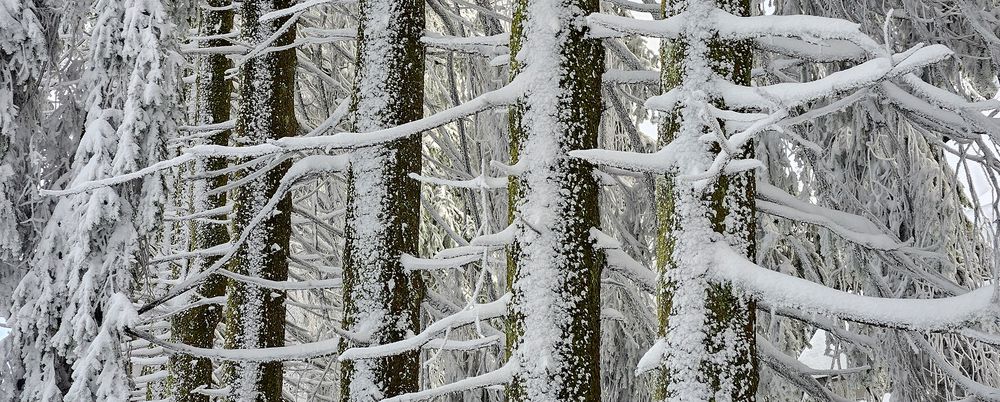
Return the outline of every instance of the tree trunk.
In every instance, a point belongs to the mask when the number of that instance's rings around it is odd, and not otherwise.
[[[384,344],[404,339],[409,331],[419,332],[419,308],[423,293],[423,284],[418,274],[406,273],[400,261],[402,254],[417,254],[420,213],[419,183],[408,176],[421,170],[421,137],[414,135],[388,144],[353,150],[348,180],[348,198],[344,263],[344,327],[349,331],[370,334],[372,344]],[[360,5],[356,85],[352,103],[354,131],[366,132],[395,126],[421,118],[423,114],[424,49],[420,41],[424,28],[424,2],[420,0],[361,0]],[[342,400],[365,402],[417,391],[419,384],[419,350],[393,356],[345,362],[342,367]],[[344,347],[357,346],[352,342],[345,342]]]
[[[586,28],[577,22],[590,13],[599,11],[599,0],[519,0],[516,6],[511,38],[513,79],[527,79],[527,93],[511,110],[511,161],[524,168],[524,173],[510,183],[510,218],[516,229],[515,241],[508,256],[508,277],[513,297],[507,324],[508,356],[518,364],[513,384],[506,390],[510,401],[600,401],[600,276],[603,263],[601,254],[596,250],[589,231],[599,225],[598,188],[589,163],[569,156],[568,151],[596,148],[601,112],[601,76],[604,70],[604,51],[601,41],[585,38]]]
[[[656,391],[657,397],[680,398],[677,384],[684,380],[676,377],[698,375],[707,384],[713,399],[748,401],[755,400],[758,374],[755,346],[755,304],[735,294],[729,286],[708,284],[705,296],[704,349],[709,357],[702,363],[698,373],[679,374],[669,363],[661,371]],[[700,201],[708,206],[706,215],[696,219],[709,219],[709,226],[733,247],[754,260],[756,251],[755,178],[753,171],[719,177]],[[675,291],[680,287],[700,285],[672,280],[670,272],[690,256],[675,249],[680,236],[689,235],[681,229],[689,222],[682,222],[678,210],[681,197],[673,177],[665,175],[658,178],[656,192],[658,226],[657,257],[659,277],[657,293],[660,337],[668,336],[671,317],[678,313],[673,301]],[[738,85],[750,86],[752,62],[750,43],[712,39],[708,45],[707,60],[715,73]],[[681,40],[665,41],[662,50],[662,92],[684,84],[686,77],[687,42]],[[663,147],[677,139],[683,119],[680,107],[669,114],[660,128],[659,145]],[[739,16],[750,16],[750,0],[716,0],[709,2],[722,9]],[[671,16],[683,11],[688,2],[684,0],[665,0],[663,4],[664,16]],[[753,158],[754,151],[751,143],[736,158]],[[712,100],[717,107],[724,107],[720,100]],[[719,152],[719,146],[714,144],[713,156]]]
[[[197,103],[199,108],[197,118],[198,124],[213,124],[230,120],[232,87],[231,82],[225,78],[225,71],[232,67],[232,63],[225,55],[210,55],[201,60],[198,74]],[[173,396],[176,402],[209,402],[209,396],[191,392],[199,387],[213,388],[212,372],[213,368],[212,360],[174,353],[171,357]],[[202,348],[213,348],[215,340],[215,330],[222,317],[222,307],[215,305],[193,307],[172,319],[172,335],[178,342]],[[191,249],[205,249],[229,242],[228,229],[224,224],[196,221],[191,224]],[[226,34],[232,31],[234,13],[231,9],[213,10],[202,8],[199,35],[210,36]],[[226,185],[227,177],[222,175],[197,184],[193,204],[193,211],[204,211],[224,207],[227,201],[225,193],[214,195],[204,195],[206,190]],[[198,288],[197,293],[201,298],[224,296],[226,283],[223,277],[215,275],[210,277]],[[214,171],[226,167],[227,161],[223,158],[209,158],[205,163],[197,163],[200,171]],[[190,260],[188,272],[197,272],[213,264],[218,257]],[[223,130],[208,138],[208,143],[228,146],[230,130]],[[203,47],[225,46],[230,42],[224,39],[214,39],[199,43]],[[229,0],[208,0],[209,6],[218,7],[230,4]],[[224,219],[225,213],[211,218]]]
[[[244,145],[261,144],[268,140],[295,135],[298,128],[294,113],[294,100],[296,57],[295,48],[254,54],[242,67],[240,111],[237,118],[236,131]],[[227,348],[263,348],[284,346],[286,292],[233,280],[228,285]],[[238,274],[275,281],[287,280],[290,231],[290,197],[286,195],[278,204],[277,211],[254,228],[232,262],[231,269]],[[230,401],[280,401],[282,393],[283,362],[247,363],[234,364],[229,371]],[[274,194],[289,165],[288,161],[240,187],[234,201],[234,229],[240,233]],[[258,18],[268,12],[287,8],[294,3],[290,0],[243,0],[241,12],[241,41],[253,45],[263,43],[276,33],[289,16],[261,23]],[[294,23],[268,46],[278,48],[292,44],[297,31]]]

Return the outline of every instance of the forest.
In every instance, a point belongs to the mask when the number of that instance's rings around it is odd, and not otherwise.
[[[1000,401],[1000,0],[0,0],[0,402],[156,401],[161,402],[261,401],[705,402],[983,402]]]

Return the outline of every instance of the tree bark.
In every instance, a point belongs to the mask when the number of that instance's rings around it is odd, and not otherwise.
[[[207,55],[200,63],[197,86],[198,124],[212,124],[226,122],[231,118],[232,82],[225,77],[225,71],[232,68],[232,62],[223,55]],[[172,396],[176,402],[209,402],[209,396],[192,392],[199,387],[213,388],[213,365],[210,359],[194,357],[182,354],[173,354],[170,359],[172,375]],[[172,335],[178,342],[202,348],[213,348],[215,340],[215,331],[222,318],[222,306],[208,305],[191,308],[172,318]],[[227,227],[223,224],[195,220],[191,225],[191,249],[205,249],[227,243],[230,239]],[[232,31],[234,12],[230,9],[213,10],[202,8],[198,35],[211,36],[226,34]],[[205,196],[204,191],[226,185],[227,177],[222,175],[208,179],[195,190],[193,210],[204,211],[224,207],[227,201],[225,193]],[[213,275],[195,291],[200,298],[211,298],[225,295],[226,282],[222,276]],[[203,163],[198,163],[198,170],[205,171],[219,170],[227,166],[225,158],[210,158]],[[196,272],[213,264],[219,257],[208,257],[189,260],[189,272]],[[208,144],[229,145],[230,130],[222,130],[208,138]],[[213,39],[199,43],[203,47],[225,46],[230,42],[224,39]],[[218,7],[230,4],[229,0],[208,0],[209,6]],[[211,218],[225,218],[225,213]]]
[[[403,254],[417,254],[420,216],[420,185],[408,175],[421,171],[421,136],[415,135],[387,144],[357,149],[352,152],[348,183],[348,198],[344,260],[344,329],[370,334],[372,344],[384,344],[404,339],[408,332],[419,333],[421,301],[423,297],[423,284],[419,274],[405,272],[400,259]],[[360,5],[356,83],[352,101],[354,131],[366,132],[395,126],[421,118],[423,114],[424,47],[420,42],[425,25],[424,2],[420,0],[361,0]],[[345,362],[342,367],[342,401],[366,402],[417,391],[419,384],[419,350],[398,355]],[[343,348],[355,346],[353,342],[345,341]]]
[[[252,55],[241,68],[241,99],[235,130],[244,145],[262,144],[268,140],[295,135],[298,127],[294,112],[294,99],[296,56],[294,47],[276,51],[267,51]],[[227,348],[263,348],[284,346],[286,291],[264,288],[232,279],[227,286]],[[275,281],[287,280],[290,231],[290,197],[285,195],[274,213],[253,229],[232,261],[231,269],[238,274]],[[282,401],[283,366],[281,361],[261,363],[245,362],[231,365],[227,374],[231,388],[228,399],[234,401]],[[286,161],[260,177],[241,186],[235,195],[233,216],[235,232],[240,233],[274,194],[290,164]],[[241,9],[241,41],[253,45],[262,44],[273,36],[289,17],[260,22],[259,18],[268,12],[287,8],[294,3],[290,0],[244,0]],[[297,34],[294,23],[268,46],[278,48],[291,44]]]
[[[588,14],[599,11],[599,0],[519,0],[516,6],[511,38],[511,68],[513,79],[527,79],[527,94],[510,110],[511,162],[525,168],[524,173],[509,183],[510,218],[516,229],[515,241],[508,254],[508,279],[513,297],[507,324],[508,357],[518,364],[513,382],[506,391],[510,401],[597,401],[601,400],[600,377],[600,277],[604,258],[595,248],[589,231],[599,226],[598,188],[589,163],[569,156],[568,151],[596,148],[601,112],[601,76],[604,70],[604,51],[601,41],[586,38],[586,27],[577,23]]]

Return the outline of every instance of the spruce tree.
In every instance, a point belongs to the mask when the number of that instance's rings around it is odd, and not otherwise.
[[[226,76],[226,71],[232,67],[232,61],[223,54],[210,54],[198,61],[196,97],[197,109],[196,117],[198,125],[224,124],[229,121],[231,113],[232,82]],[[210,396],[192,392],[199,387],[213,388],[213,365],[211,360],[183,354],[173,354],[171,358],[173,397],[178,402],[208,402]],[[193,307],[173,316],[171,334],[178,342],[202,348],[213,348],[216,329],[222,318],[221,306],[212,304]],[[208,39],[200,41],[201,47],[215,47],[228,45],[229,41],[222,37],[232,31],[234,11],[226,6],[231,2],[224,0],[209,0],[207,4],[213,8],[202,8],[199,26],[199,36]],[[230,240],[226,224],[206,219],[199,219],[191,222],[191,250],[207,249],[224,244]],[[197,211],[221,210],[226,206],[227,198],[225,193],[206,194],[209,190],[223,186],[228,182],[226,175],[219,175],[194,184],[192,210]],[[206,299],[225,295],[226,279],[214,274],[198,287],[196,294]],[[200,172],[221,170],[227,166],[226,158],[210,157],[196,163],[196,171]],[[212,131],[206,142],[217,145],[228,145],[231,130],[223,128]],[[186,268],[193,273],[212,265],[218,257],[193,258]],[[207,218],[225,219],[225,213]]]
[[[298,127],[294,112],[294,102],[296,55],[294,47],[289,47],[296,35],[295,23],[287,16],[261,22],[261,17],[269,12],[292,6],[291,0],[247,0],[242,3],[240,14],[242,22],[240,40],[254,47],[267,47],[256,51],[252,50],[241,59],[240,102],[235,131],[243,145],[262,144],[269,140],[296,135]],[[227,286],[226,347],[233,349],[265,348],[285,345],[285,292],[233,279]],[[288,274],[291,202],[286,195],[273,214],[251,230],[246,240],[231,262],[231,270],[237,274],[274,281],[285,281]],[[235,363],[228,369],[229,401],[282,401],[283,365],[280,361]],[[234,197],[233,221],[235,230],[240,233],[275,193],[290,163],[286,161],[240,186]]]
[[[419,275],[405,271],[400,258],[405,254],[417,255],[420,214],[420,185],[408,175],[421,173],[421,138],[416,134],[387,144],[352,150],[349,174],[344,261],[344,329],[363,334],[374,344],[384,344],[405,339],[409,332],[419,332],[420,306],[423,285]],[[361,0],[360,5],[356,80],[352,102],[354,131],[362,133],[392,127],[421,118],[423,114],[423,97],[424,49],[420,41],[424,28],[424,2],[420,0]],[[410,351],[398,355],[345,362],[342,367],[342,400],[359,402],[379,399],[416,391],[419,384],[419,351]],[[344,347],[350,347],[354,342],[346,342]]]
[[[708,284],[704,295],[706,303],[704,337],[705,351],[715,357],[704,363],[698,370],[717,398],[746,401],[755,399],[757,379],[754,330],[754,306],[752,302],[736,295],[728,284]],[[658,225],[657,248],[657,265],[659,276],[657,293],[660,336],[669,337],[670,319],[674,315],[673,294],[678,287],[702,287],[703,278],[672,279],[674,270],[688,254],[674,252],[679,236],[692,236],[683,227],[691,223],[679,221],[688,217],[678,213],[677,208],[692,208],[688,205],[677,205],[680,191],[692,191],[676,186],[672,173],[657,178],[656,195]],[[710,220],[711,229],[720,234],[732,245],[749,258],[754,258],[756,223],[754,203],[755,180],[753,170],[729,175],[720,175],[710,189],[704,189],[700,200],[688,199],[705,205],[702,218]],[[664,93],[683,85],[690,71],[686,62],[691,41],[704,41],[694,45],[708,65],[695,67],[710,68],[718,75],[738,85],[750,86],[752,62],[752,49],[748,41],[723,40],[709,32],[705,37],[690,36],[672,40],[665,40],[661,50],[661,86]],[[684,116],[679,108],[667,114],[659,129],[659,145],[662,149],[677,140]],[[714,6],[739,16],[749,16],[750,0],[714,0]],[[668,363],[662,371],[657,391],[658,395],[675,397],[679,394]],[[685,11],[688,7],[687,0],[663,0],[662,11],[666,18]],[[739,159],[753,158],[752,142],[739,151]],[[718,107],[725,108],[720,99],[708,99]],[[710,153],[717,154],[720,148],[716,143]]]
[[[513,293],[507,325],[508,358],[516,362],[514,378],[506,393],[510,401],[600,401],[600,283],[602,256],[596,249],[590,232],[599,225],[598,188],[589,163],[569,156],[569,151],[596,147],[601,113],[601,80],[604,63],[604,51],[601,41],[587,37],[587,28],[578,22],[587,15],[599,11],[599,0],[520,0],[516,5],[510,45],[512,80],[521,80],[526,89],[524,95],[511,110],[511,163],[524,172],[509,182],[510,219],[515,228],[515,239],[508,256],[508,282]]]

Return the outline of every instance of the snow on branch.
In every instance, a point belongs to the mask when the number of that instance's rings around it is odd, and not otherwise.
[[[591,228],[590,233],[591,238],[596,242],[595,247],[601,250],[605,253],[606,263],[608,267],[618,272],[633,282],[646,292],[654,293],[656,288],[657,274],[630,256],[622,249],[620,244],[617,240],[596,228]]]
[[[511,105],[523,94],[528,80],[523,73],[503,87],[499,89],[485,93],[469,101],[426,117],[394,127],[364,133],[344,132],[328,136],[304,137],[288,137],[272,141],[273,146],[284,151],[315,149],[357,148],[382,144],[422,132],[427,131],[492,108]]]
[[[467,378],[448,384],[422,391],[400,395],[382,400],[382,402],[405,402],[426,400],[451,393],[492,386],[502,385],[510,383],[519,365],[516,359],[512,358],[499,369],[477,376]]]
[[[485,93],[467,102],[414,121],[384,129],[364,133],[352,132],[342,132],[330,135],[303,137],[288,137],[270,141],[266,144],[246,146],[199,145],[186,149],[186,153],[204,157],[231,157],[240,158],[261,156],[301,150],[321,149],[326,150],[359,148],[382,144],[430,130],[489,109],[512,105],[518,97],[523,96],[527,79],[526,74],[522,74],[500,89]]]
[[[195,159],[192,155],[182,155],[175,158],[159,162],[135,172],[118,176],[75,184],[68,189],[60,190],[40,190],[39,194],[45,196],[66,196],[90,191],[98,188],[107,187],[120,184],[152,174],[167,169],[182,165]]]
[[[495,57],[510,53],[508,45],[510,40],[509,33],[505,32],[500,34],[490,36],[476,37],[444,36],[442,35],[429,33],[425,36],[421,38],[421,42],[429,47],[440,49],[481,55],[489,57]]]
[[[353,4],[357,2],[354,0],[307,0],[287,8],[269,12],[259,17],[258,21],[262,23],[283,17],[302,12],[309,8],[319,5],[326,4],[334,4],[338,5]]]
[[[653,70],[628,70],[610,69],[603,73],[602,78],[602,83],[606,85],[613,84],[637,84],[656,85],[660,84],[660,72]]]
[[[233,129],[235,126],[235,119],[229,120],[217,123],[198,125],[190,125],[180,126],[177,128],[179,131],[194,132],[198,132],[215,131]]]
[[[602,0],[607,3],[615,5],[627,10],[639,12],[649,13],[656,18],[662,14],[659,3],[652,4],[632,1],[628,0]]]
[[[207,248],[180,252],[171,254],[161,255],[151,259],[150,262],[154,264],[182,259],[200,258],[223,255],[230,251],[233,248],[231,243],[223,243]]]
[[[292,165],[281,179],[278,187],[266,204],[254,216],[243,229],[237,241],[232,243],[232,248],[208,268],[196,274],[189,277],[169,290],[166,294],[149,302],[139,309],[139,313],[143,313],[166,301],[178,296],[200,283],[220,269],[232,259],[236,252],[242,248],[252,231],[262,222],[270,216],[279,203],[287,194],[298,180],[315,173],[346,170],[350,158],[349,153],[335,156],[323,155],[314,155],[303,158]]]
[[[831,39],[817,43],[813,41],[787,37],[766,36],[754,39],[758,48],[771,52],[802,60],[821,63],[826,62],[847,61],[864,60],[868,55],[865,49],[847,40]]]
[[[276,281],[244,275],[224,269],[218,269],[217,274],[245,283],[252,284],[264,288],[280,290],[308,290],[319,289],[340,288],[343,283],[342,279],[309,280],[295,281]]]
[[[978,382],[964,374],[961,369],[957,368],[946,360],[944,356],[921,335],[913,333],[907,333],[908,337],[915,346],[924,354],[930,357],[933,362],[949,377],[959,384],[968,393],[975,395],[976,400],[994,402],[1000,402],[1000,388]]]
[[[868,219],[857,215],[821,207],[801,200],[768,183],[761,183],[757,184],[757,192],[758,196],[757,205],[758,210],[765,213],[799,222],[814,224],[821,226],[854,243],[870,249],[888,251],[909,248],[886,234],[881,229]]]
[[[146,340],[153,344],[161,347],[169,353],[226,361],[259,362],[302,360],[337,354],[342,340],[338,338],[289,346],[245,349],[220,349],[195,347],[186,344],[169,342],[161,340],[149,333],[133,329],[126,329],[126,332],[133,336]]]
[[[422,346],[422,349],[429,350],[470,351],[486,348],[498,344],[503,340],[500,334],[488,336],[484,338],[480,338],[469,340],[458,340],[439,338],[431,340]]]
[[[790,381],[815,398],[831,402],[854,402],[834,393],[824,386],[810,374],[814,370],[796,359],[784,354],[763,337],[756,336],[758,355],[761,361],[780,375]]]
[[[1000,130],[1000,120],[985,116],[982,112],[984,108],[1000,106],[995,99],[984,103],[970,103],[960,96],[930,84],[911,72],[902,76],[902,81],[908,86],[915,95],[940,108],[951,111],[958,115],[967,123],[980,130],[992,133],[995,140]]]
[[[179,307],[173,308],[156,317],[144,318],[139,321],[134,325],[146,325],[158,322],[163,322],[168,318],[175,315],[196,307],[210,305],[224,305],[227,300],[227,296],[217,296],[219,297],[204,298]]]
[[[859,25],[839,19],[804,15],[771,15],[747,17],[740,17],[719,9],[713,9],[709,16],[709,23],[716,29],[720,38],[732,40],[761,38],[766,37],[796,37],[813,40],[847,40],[871,53],[878,53],[882,47],[860,31]],[[669,39],[679,39],[683,33],[690,14],[686,11],[665,19],[655,20],[639,20],[628,17],[597,13],[587,17],[588,24],[595,32],[595,36],[605,37],[618,36],[612,33],[628,34]]]
[[[788,116],[787,111],[816,100],[878,85],[882,82],[908,74],[949,57],[953,54],[947,47],[940,45],[918,46],[889,57],[880,57],[816,80],[802,83],[782,83],[758,87],[736,85],[723,79],[715,78],[707,90],[723,100],[729,108],[756,108],[770,110],[769,114],[738,113],[705,105],[705,109],[713,111],[715,117],[729,121],[726,130],[744,128],[727,139],[715,119],[704,119],[705,124],[710,126],[723,149],[707,171],[689,173],[681,177],[686,180],[696,180],[700,186],[721,173],[758,168],[760,163],[754,160],[731,160],[742,146],[768,129],[777,129],[805,121],[804,116]],[[669,145],[654,153],[604,150],[600,149],[571,151],[569,155],[595,163],[628,170],[651,172],[669,172],[676,167],[676,154]],[[645,101],[648,109],[668,112],[674,110],[679,100],[681,88],[675,88],[662,95],[654,96]],[[856,91],[842,101],[834,102],[837,108],[847,107],[860,97]],[[809,116],[831,113],[835,111],[825,107],[805,114]],[[811,149],[818,147],[802,139],[801,144]]]
[[[404,352],[418,349],[431,340],[433,336],[446,331],[483,320],[501,317],[506,314],[508,305],[511,299],[511,294],[507,293],[496,301],[484,304],[476,304],[466,309],[434,322],[419,334],[403,340],[387,344],[364,347],[355,347],[346,350],[337,358],[341,361],[346,361],[395,355]]]
[[[599,149],[577,150],[568,152],[571,157],[583,159],[595,164],[610,166],[620,169],[645,172],[668,172],[674,167],[675,155],[669,148],[669,144],[658,152],[648,153]]]
[[[186,215],[178,216],[164,216],[164,221],[187,221],[205,218],[213,218],[226,215],[232,211],[233,204],[228,204],[221,207],[200,211]]]
[[[401,256],[401,262],[405,270],[410,271],[447,269],[460,267],[480,260],[482,258],[479,255],[473,254],[448,258],[419,258],[406,253]]]
[[[913,49],[888,57],[879,57],[844,70],[835,72],[817,80],[800,83],[794,82],[755,87],[742,86],[720,79],[713,79],[711,90],[731,108],[760,108],[773,110],[797,107],[809,102],[865,87],[870,87],[880,82],[906,75],[951,57],[953,53],[944,45],[932,45]],[[665,111],[673,110],[678,100],[678,89],[673,89],[664,94],[652,97],[646,102],[646,107],[652,110]]]
[[[906,299],[873,297],[854,294],[834,289],[806,280],[764,268],[750,261],[727,245],[717,243],[706,247],[713,247],[714,264],[711,271],[716,280],[729,282],[745,292],[771,306],[800,310],[806,313],[830,315],[846,320],[873,325],[918,331],[947,331],[965,326],[997,312],[997,306],[992,297],[995,285],[986,286],[958,296],[935,299]]]
[[[492,177],[482,174],[472,179],[466,180],[453,180],[437,178],[411,173],[409,177],[420,182],[425,183],[453,187],[471,189],[499,189],[507,187],[508,181],[506,177]]]

